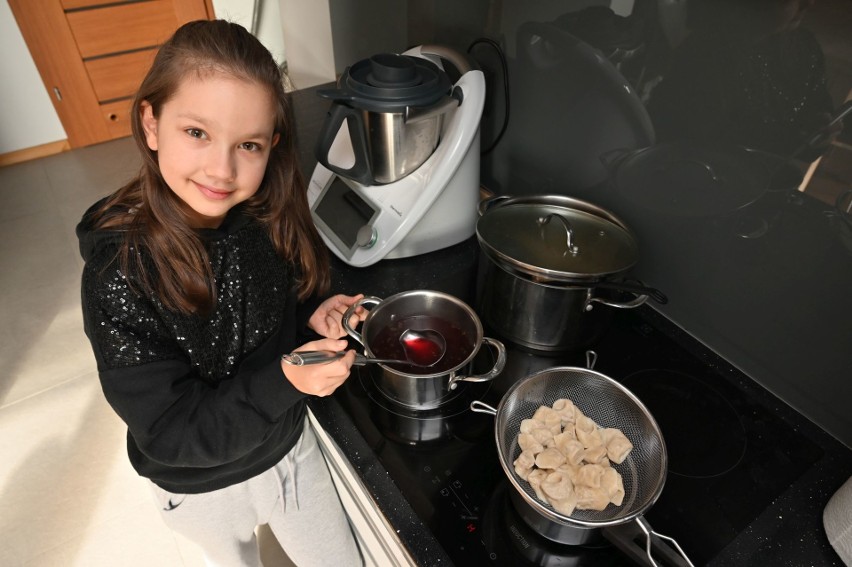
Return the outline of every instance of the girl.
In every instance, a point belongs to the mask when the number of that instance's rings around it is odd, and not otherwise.
[[[265,522],[297,565],[359,565],[360,556],[311,429],[306,426],[306,400],[309,395],[329,396],[348,376],[355,352],[326,365],[282,366],[280,355],[295,349],[345,350],[342,313],[360,297],[338,295],[320,302],[329,285],[328,255],[311,220],[302,179],[297,166],[288,106],[279,69],[269,52],[241,26],[223,21],[198,21],[184,25],[162,46],[132,105],[132,132],[144,158],[141,172],[134,180],[88,210],[77,229],[85,265],[82,281],[84,324],[94,352],[105,397],[128,426],[127,447],[130,460],[138,474],[151,480],[167,525],[201,545],[210,566],[260,565],[254,529]]]

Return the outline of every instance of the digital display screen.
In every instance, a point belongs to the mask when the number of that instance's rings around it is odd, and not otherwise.
[[[348,250],[352,250],[355,246],[358,231],[372,219],[375,210],[339,177],[335,175],[330,185],[321,197],[314,210],[316,214],[340,240]]]

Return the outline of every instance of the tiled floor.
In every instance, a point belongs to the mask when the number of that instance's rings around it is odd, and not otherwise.
[[[138,163],[132,141],[126,139],[0,169],[0,266],[0,311],[3,315],[0,336],[0,518],[0,564],[7,567],[102,566],[196,566],[204,564],[195,545],[176,536],[162,524],[145,482],[129,467],[124,446],[124,426],[105,401],[100,390],[91,351],[82,329],[79,296],[79,281],[82,265],[73,231],[78,218],[93,201],[111,191],[135,173]]]

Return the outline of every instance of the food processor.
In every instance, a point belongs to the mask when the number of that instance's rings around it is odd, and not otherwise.
[[[348,67],[334,89],[319,90],[318,95],[333,100],[315,148],[318,163],[309,182],[308,195],[312,216],[323,240],[334,254],[352,266],[365,267],[384,259],[410,257],[454,245],[471,237],[475,230],[479,192],[479,126],[484,104],[485,86],[483,72],[472,68],[467,58],[446,47],[422,45],[400,54],[378,54]],[[450,62],[460,76],[454,84],[443,66]]]

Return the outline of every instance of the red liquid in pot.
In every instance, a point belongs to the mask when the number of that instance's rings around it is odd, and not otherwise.
[[[416,330],[433,329],[442,335],[447,343],[444,355],[435,365],[425,368],[403,363],[388,365],[393,369],[409,374],[434,374],[448,371],[462,364],[473,350],[475,337],[471,337],[457,325],[451,322],[431,316],[413,316],[394,321],[379,331],[369,343],[370,350],[375,358],[406,359],[406,346],[412,361],[424,364],[432,362],[436,357],[440,347],[430,340],[417,340],[407,341],[405,348],[400,339],[404,331],[408,329]]]
[[[418,337],[402,337],[401,335],[400,340],[402,342],[404,351],[407,353],[407,359],[417,364],[427,366],[436,364],[442,355],[442,345],[428,338]]]

